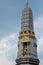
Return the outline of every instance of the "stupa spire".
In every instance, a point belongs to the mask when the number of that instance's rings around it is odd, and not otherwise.
[[[30,7],[29,6],[28,0],[27,0],[26,5],[26,7]]]
[[[33,18],[32,11],[29,5],[28,0],[26,0],[26,4],[25,7],[22,12],[21,23],[21,32],[20,30],[19,35],[18,48],[18,53],[16,61],[16,65],[39,65],[39,60],[37,54],[37,41],[35,35],[33,23]]]

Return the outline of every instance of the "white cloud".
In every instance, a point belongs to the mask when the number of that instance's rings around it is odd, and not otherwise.
[[[15,60],[17,55],[17,45],[15,45],[16,47],[15,48],[11,48],[7,51],[6,49],[6,52],[4,52],[0,53],[0,65],[15,65]],[[16,51],[15,52],[15,50],[16,50]]]
[[[38,52],[43,52],[43,37],[39,37],[41,38],[38,40]]]
[[[7,59],[5,58],[0,61],[0,65],[14,65],[14,61],[13,63]]]
[[[17,41],[18,41],[18,33],[12,33],[12,34],[10,34],[10,35],[3,38],[0,40],[0,65],[14,65],[15,63],[14,61],[12,61],[12,59],[15,60],[16,54],[17,53]],[[15,53],[15,56],[13,55]],[[11,61],[10,58],[11,58]],[[16,50],[16,51],[15,51]],[[14,59],[13,59],[14,58]]]
[[[1,39],[0,41],[0,49],[2,49],[3,48],[3,50],[6,48],[6,49],[9,49],[9,48],[15,47],[16,44],[15,44],[15,41],[18,38],[18,34],[15,33],[13,33],[12,34]],[[12,42],[14,42],[12,43]],[[14,43],[14,44],[13,43]],[[15,44],[15,45],[14,44]]]
[[[43,61],[42,59],[39,65],[43,65]]]

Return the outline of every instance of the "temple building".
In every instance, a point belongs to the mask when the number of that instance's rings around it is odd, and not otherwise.
[[[33,23],[33,14],[31,9],[28,3],[28,0],[26,4],[26,5],[22,12],[21,23],[21,31],[19,32],[19,36],[18,47],[18,51],[16,61],[16,65],[39,65],[39,60],[37,54],[37,41],[35,35]]]

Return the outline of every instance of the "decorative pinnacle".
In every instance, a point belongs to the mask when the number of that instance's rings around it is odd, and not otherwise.
[[[27,0],[26,5],[27,8],[29,5],[28,0]]]

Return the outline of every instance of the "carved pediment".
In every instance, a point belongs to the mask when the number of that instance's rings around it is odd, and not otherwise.
[[[24,36],[21,40],[21,42],[30,42],[29,38],[26,36]]]

